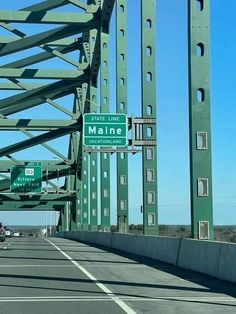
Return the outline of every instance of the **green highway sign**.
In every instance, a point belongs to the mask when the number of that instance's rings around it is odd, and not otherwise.
[[[93,113],[89,114],[85,114],[83,117],[83,145],[91,147],[95,146],[104,147],[122,147],[127,146],[127,116],[124,114],[98,114]]]
[[[25,162],[25,165],[18,165],[11,167],[11,181],[10,188],[11,192],[20,193],[28,193],[30,192],[39,193],[41,192],[42,184],[42,170],[41,163],[39,162]]]

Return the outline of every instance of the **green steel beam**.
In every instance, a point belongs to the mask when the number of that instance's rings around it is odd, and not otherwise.
[[[4,10],[0,10],[0,22],[4,22],[9,23],[9,22],[20,23],[48,24],[61,24],[74,25],[77,27],[83,27],[83,24],[90,23],[94,16],[90,13],[85,13],[53,12],[42,11],[38,12],[34,11],[24,11]]]
[[[0,68],[0,78],[14,78],[31,79],[35,78],[36,79],[77,79],[84,74],[84,72],[79,70],[65,70],[59,69],[61,70],[54,70],[48,69],[46,70],[42,69],[22,68],[24,69],[4,68]]]
[[[47,131],[54,130],[60,128],[68,128],[75,129],[75,125],[78,124],[76,120],[47,120],[19,119],[18,120],[12,119],[0,119],[0,130],[10,131],[14,131],[19,129],[22,128],[26,130],[43,131]]]
[[[6,156],[8,154],[14,153],[18,151],[24,150],[24,149],[32,147],[42,143],[48,141],[58,138],[71,133],[72,132],[71,128],[69,129],[57,129],[53,131],[48,132],[34,137],[20,142],[15,144],[10,145],[0,149],[0,157]],[[75,129],[80,130],[81,126],[81,125],[77,123],[75,124],[74,125]]]
[[[10,179],[2,179],[4,180],[0,180],[0,191],[5,191],[10,189]]]
[[[42,160],[44,161],[39,160],[35,160],[32,162],[41,162],[42,165],[42,169],[45,171],[47,169],[50,171],[56,171],[57,169],[62,170],[67,170],[70,168],[71,164],[67,164],[66,162],[58,160]],[[11,167],[16,165],[24,165],[25,163],[26,162],[22,160],[18,160],[16,164],[14,161],[8,160],[0,160],[0,172],[9,172]]]
[[[189,103],[190,125],[190,165],[191,199],[191,211],[192,237],[206,239],[214,239],[213,228],[213,216],[212,189],[211,134],[210,109],[210,59],[209,36],[210,0],[199,1],[198,7],[196,1],[190,0],[189,3]]]
[[[90,6],[79,0],[68,0],[69,3],[73,4],[78,7],[87,11],[88,11],[88,10]]]
[[[155,72],[156,64],[155,59],[156,49],[155,45],[156,31],[156,0],[141,0],[141,20],[142,34],[141,41],[142,49],[141,53],[142,63],[142,117],[147,118],[156,119],[156,76]],[[143,166],[142,172],[143,182],[143,230],[145,235],[158,235],[158,222],[157,211],[158,207],[157,192],[157,151],[156,146],[143,146],[142,160]],[[156,141],[156,125],[143,125],[143,139]]]
[[[116,109],[117,113],[122,113],[127,114],[127,0],[117,0],[116,7],[116,63],[117,67],[116,76],[116,88],[117,92],[116,99]],[[128,153],[117,153],[117,219],[118,231],[124,233],[129,232],[129,220],[128,187]]]
[[[47,97],[53,100],[67,95],[74,91],[75,87],[81,82],[86,79],[87,75],[83,76],[85,77],[81,76],[79,80],[66,80],[68,81],[61,80],[61,81],[45,85],[45,86],[16,95],[8,97],[0,101],[0,113],[7,116],[33,107],[45,103],[44,97]]]
[[[0,203],[3,202],[5,202],[11,204],[11,202],[17,202],[15,201],[22,202],[30,202],[28,203],[35,202],[61,202],[72,201],[75,199],[75,195],[67,194],[33,194],[29,195],[25,194],[8,194],[0,193]]]
[[[90,190],[90,204],[89,208],[90,224],[90,231],[98,231],[98,168],[97,166],[98,162],[97,153],[91,153],[89,161],[89,172],[90,176],[89,180]],[[90,77],[89,97],[90,103],[90,112],[94,113],[98,111],[97,98],[97,74],[94,78],[94,71]],[[100,41],[99,40],[98,29],[90,30],[89,37],[89,62],[91,68],[92,66],[94,58],[96,44]]]
[[[64,208],[66,206],[61,204],[57,204],[41,205],[32,205],[28,203],[27,203],[24,205],[8,204],[0,205],[0,211],[45,211],[60,210]]]
[[[70,163],[68,159],[69,158],[67,158],[62,154],[55,149],[53,148],[49,145],[45,143],[41,143],[40,145],[42,146],[52,153],[63,161],[67,163],[68,164]],[[34,135],[27,131],[21,129],[20,131],[24,134],[30,138],[33,138],[34,136]]]
[[[81,216],[81,229],[84,230],[89,230],[89,154],[83,151],[82,149],[82,158],[81,179],[81,199],[82,203],[81,208],[82,209]],[[87,100],[88,98],[88,84],[84,83],[81,88],[82,104],[82,112],[84,113],[89,112],[89,104]],[[82,142],[82,137],[80,137],[80,141]]]
[[[35,55],[11,62],[0,67],[5,68],[23,68],[29,66],[33,64],[42,62],[54,58],[57,53],[66,54],[73,51],[82,49],[81,48],[81,41],[79,40],[74,43],[64,47],[59,47],[50,51],[51,52],[47,51],[41,53],[35,54]],[[49,48],[45,44],[43,48],[45,49],[45,50]]]
[[[44,102],[49,104],[58,110],[71,117],[74,117],[74,114],[70,111],[60,105],[51,99],[47,97],[42,96],[40,99]],[[14,78],[8,78],[9,82],[10,81],[17,86],[24,90],[31,90],[28,87],[28,85],[24,83],[22,83]],[[46,85],[42,85],[40,86],[44,86]],[[5,116],[2,117],[5,118]]]
[[[80,40],[80,36],[79,38],[74,38],[70,37],[72,38],[64,38],[57,40],[49,42],[46,42],[48,43],[41,46],[49,47],[57,47],[56,49],[60,48],[65,48],[68,46],[76,44]],[[0,44],[7,44],[13,42],[14,42],[17,40],[19,40],[19,37],[23,38],[27,36],[23,33],[22,32],[22,36],[0,36]],[[1,23],[0,22],[0,27],[4,27],[5,28],[9,31],[14,33],[15,29],[9,26],[9,24]]]
[[[100,43],[101,54],[100,59],[101,68],[100,66],[100,98],[101,108],[100,113],[108,113],[109,111],[110,96],[109,91],[110,82],[109,79],[109,27],[108,23],[104,23],[102,15],[101,18]],[[101,171],[100,175],[101,185],[101,197],[100,195],[101,203],[101,231],[110,231],[110,155],[106,153],[101,153],[100,156]],[[101,7],[103,3],[101,0]]]
[[[48,11],[62,6],[68,4],[69,1],[67,0],[56,0],[50,1],[52,0],[48,0],[46,1],[40,2],[36,4],[26,7],[25,7],[21,10],[26,11],[32,11],[37,12],[44,11]]]
[[[98,162],[97,153],[92,153],[88,156],[90,156],[89,162],[89,166],[90,172],[89,170],[90,180],[89,178],[90,182],[89,181],[90,187],[90,208],[89,206],[90,212],[90,230],[95,231],[99,230],[98,229],[98,168],[97,166]],[[94,102],[96,102],[97,96],[97,90],[96,86],[94,86],[92,81],[90,81],[90,99]],[[90,111],[93,112],[93,110]]]
[[[0,90],[24,90],[24,88],[20,86],[15,83],[9,83],[1,82],[0,85]],[[32,90],[37,88],[40,87],[44,86],[46,84],[38,84],[32,83],[29,83],[25,84],[25,85],[27,89],[28,90]]]
[[[83,32],[88,30],[92,28],[94,28],[94,23],[96,24],[95,20],[91,19],[90,23],[85,23],[81,25],[76,25],[79,27],[74,27],[73,25],[60,27],[47,31],[37,34],[19,39],[12,42],[8,43],[1,47],[0,52],[0,57],[3,56],[13,53],[32,48],[35,46],[39,46],[45,44],[61,39],[64,37],[75,35]]]

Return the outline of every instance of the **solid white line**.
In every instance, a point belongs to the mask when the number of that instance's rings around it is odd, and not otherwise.
[[[53,265],[49,264],[41,265],[26,265],[28,264],[23,265],[19,265],[15,264],[17,265],[0,265],[0,268],[29,268],[42,268],[46,267],[61,268],[68,268],[75,267],[72,265]],[[117,265],[103,264],[95,264],[97,265],[89,264],[83,264],[83,267],[90,267],[94,268],[99,267],[99,268],[104,267],[109,267],[107,266],[114,268],[112,267],[118,268],[116,267],[123,268],[139,268],[148,267],[146,266],[128,266],[120,265],[122,266]]]
[[[61,268],[59,267],[64,268],[62,267],[68,268],[75,267],[72,265],[0,265],[0,268],[41,268],[46,267]]]
[[[104,292],[109,296],[111,297],[114,302],[118,305],[128,314],[136,314],[136,312],[132,309],[124,302],[114,295],[112,291],[107,287],[103,284],[101,283],[90,273],[82,266],[71,258],[68,254],[63,251],[48,239],[44,239],[47,241],[52,245],[77,267],[81,271],[91,280]]]
[[[0,298],[0,303],[9,302],[88,302],[95,301],[106,302],[110,301],[114,302],[114,300],[111,296],[107,296],[101,297],[102,296],[95,297],[88,296],[74,297],[53,296],[49,297],[8,297],[4,298],[4,297]],[[120,297],[118,300],[135,302],[139,301],[144,302],[157,302],[170,301],[170,300],[174,301],[178,301],[189,302],[187,301],[206,303],[211,302],[216,304],[220,302],[229,303],[235,303],[236,299],[232,297],[227,298],[207,297],[169,297],[146,298],[142,297]]]

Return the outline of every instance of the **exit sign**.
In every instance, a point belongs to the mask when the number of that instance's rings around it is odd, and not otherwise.
[[[91,147],[95,146],[104,147],[122,147],[127,146],[127,116],[124,114],[96,114],[93,113],[89,114],[85,114],[83,117],[83,145]]]
[[[42,184],[42,170],[41,163],[39,162],[25,162],[25,165],[18,165],[11,167],[11,181],[10,188],[11,192],[20,193],[28,193],[30,192],[39,193],[41,192]]]

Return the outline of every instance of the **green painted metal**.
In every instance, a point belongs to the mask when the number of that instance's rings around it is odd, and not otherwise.
[[[117,113],[123,113],[127,114],[127,0],[117,0],[116,5],[116,87],[117,91],[116,100],[116,109]],[[129,211],[128,188],[128,153],[118,153],[117,156],[117,224],[119,232],[127,233],[129,230]]]
[[[200,224],[205,221],[209,226],[209,235],[205,234],[203,238],[213,239],[213,216],[212,193],[211,153],[211,133],[210,110],[210,65],[209,32],[210,0],[199,1],[191,0],[189,4],[189,93],[190,134],[190,161],[191,183],[191,207],[192,237],[197,238],[203,237],[199,233]]]
[[[109,26],[115,0],[89,0],[85,1],[73,0],[47,0],[21,9],[17,11],[0,11],[0,26],[12,36],[0,36],[1,49],[0,57],[38,47],[39,53],[3,64],[0,68],[0,77],[8,80],[0,83],[0,89],[15,90],[16,94],[0,100],[0,130],[18,130],[30,139],[0,148],[0,157],[6,156],[9,160],[0,162],[1,177],[0,186],[2,206],[11,210],[48,210],[48,208],[60,211],[59,230],[98,230],[98,210],[101,209],[101,230],[109,232],[111,223],[110,174],[110,156],[108,152],[100,153],[100,169],[98,165],[99,160],[96,152],[87,153],[82,142],[83,129],[82,120],[84,113],[110,113],[110,94],[109,59],[110,39]],[[61,159],[57,161],[43,161],[42,166],[42,180],[47,184],[43,188],[43,192],[33,196],[21,195],[8,196],[11,180],[6,176],[11,166],[23,164],[23,161],[9,155],[40,144]],[[142,118],[156,119],[155,99],[155,0],[142,1],[142,89],[143,93]],[[147,140],[154,145],[143,148],[144,204],[144,234],[157,234],[157,216],[154,225],[150,225],[150,215],[157,214],[156,151],[156,127],[140,120],[143,125],[143,135],[138,144],[147,146]],[[127,114],[127,0],[117,0],[116,39],[117,82],[116,111],[123,114]],[[119,232],[128,232],[128,154],[120,151],[117,155],[117,222]],[[7,119],[8,115],[12,115],[46,103],[67,116],[68,120],[45,120]],[[32,35],[27,35],[16,27],[15,23],[64,24],[62,26]],[[44,142],[58,138],[68,134],[70,138],[67,157]],[[52,63],[52,69],[43,70],[34,65],[44,61],[53,60],[54,57],[69,65],[68,70],[54,68]],[[56,102],[58,98],[74,94],[74,104],[72,112]],[[78,8],[80,13],[49,11],[69,3]],[[52,83],[37,83],[36,79],[44,79],[57,80]],[[68,53],[78,51],[79,59],[75,61]],[[149,192],[154,193],[155,203],[149,204]],[[27,130],[49,132],[35,136]],[[148,57],[145,53],[148,44],[151,48],[152,55]],[[147,83],[145,78],[148,73],[152,74],[151,82]],[[60,186],[51,181],[65,178]],[[144,28],[150,18],[152,27],[149,29]],[[100,170],[100,192],[98,188],[98,170]],[[147,132],[152,127],[152,137],[147,136]],[[99,72],[100,70],[100,91],[98,90]],[[100,93],[100,104],[97,103],[97,97]],[[129,127],[134,127],[132,123],[129,118]],[[148,159],[151,150],[152,159]],[[31,78],[30,82],[23,81]],[[149,114],[151,104],[152,108]]]
[[[90,171],[89,175],[90,179],[89,185],[90,183],[90,230],[95,231],[99,230],[98,229],[98,170],[97,166],[98,162],[97,153],[91,153],[90,156],[89,163],[90,161],[89,167]],[[96,103],[97,95],[97,90],[96,86],[94,86],[95,81],[94,83],[91,79],[90,86],[90,101],[92,101]],[[93,112],[97,110],[97,108],[92,108],[95,106],[91,106],[89,111]]]
[[[141,41],[142,49],[141,53],[142,61],[142,118],[156,118],[156,78],[155,69],[156,65],[155,60],[155,53],[156,49],[155,45],[156,31],[156,0],[141,0],[141,22],[142,34]],[[142,173],[143,183],[143,232],[147,235],[158,235],[157,198],[157,153],[156,146],[144,146],[142,155],[143,165]],[[149,126],[144,124],[143,129],[143,139],[156,141],[156,125]]]
[[[39,144],[65,135],[71,133],[71,129],[57,129],[55,130],[41,135],[35,136],[35,137],[31,139],[25,140],[16,144],[13,144],[0,149],[0,157],[19,151],[20,151],[27,148],[32,147]],[[78,126],[77,123],[73,126]],[[79,130],[79,126],[77,129]]]
[[[83,24],[93,21],[93,15],[89,13],[71,13],[65,12],[67,13],[61,12],[44,12],[44,14],[34,12],[32,15],[32,11],[26,11],[0,10],[0,22],[4,22],[9,23],[7,22],[25,23],[50,24],[65,24],[70,25],[70,24],[75,25],[78,27],[83,26]]]
[[[71,71],[63,70],[54,70],[46,69],[48,70],[34,69],[25,68],[23,69],[3,68],[1,69],[0,70],[0,77],[5,78],[9,78],[13,77],[15,78],[30,79],[34,78],[41,79],[75,79],[77,80],[80,76],[84,74],[84,72],[83,71],[75,70]]]
[[[82,201],[81,226],[82,230],[89,230],[89,199],[90,201],[89,194],[89,155],[82,148],[82,160],[81,181],[81,203]],[[83,108],[82,113],[88,112],[90,109],[89,110],[90,105],[88,99],[89,87],[87,83],[83,83],[85,84],[82,84],[82,90],[81,94],[82,98],[82,104]],[[80,141],[82,141],[82,137],[80,137]]]
[[[98,231],[98,158],[97,153],[91,153],[89,160],[89,168],[90,172],[89,174],[90,180],[89,178],[90,191],[89,189],[90,198],[89,202],[90,202],[89,210],[90,222],[90,230],[94,231]],[[90,76],[89,89],[89,95],[90,113],[95,113],[98,111],[97,98],[97,86],[98,70],[92,69],[94,60],[96,56],[96,48],[99,41],[99,34],[97,29],[94,29],[89,32],[89,50],[87,59],[88,59],[91,70]],[[87,4],[92,4],[91,0]],[[97,65],[95,69],[98,69]]]
[[[101,114],[109,112],[109,105],[110,101],[109,86],[110,85],[109,78],[109,23],[104,21],[104,17],[105,16],[101,15],[101,19],[100,42],[100,52],[101,50],[100,59],[100,100],[101,106],[100,110]],[[100,170],[101,192],[101,231],[110,231],[110,155],[106,153],[100,153]],[[101,9],[104,4],[104,0],[101,0]]]
[[[4,130],[8,131],[15,130],[22,128],[26,130],[30,129],[31,130],[37,131],[46,130],[46,131],[53,130],[60,128],[72,128],[72,130],[77,123],[77,121],[75,120],[46,120],[48,119],[41,120],[33,119],[35,120],[27,119],[19,119],[15,120],[11,119],[2,119],[0,124],[0,130]]]

